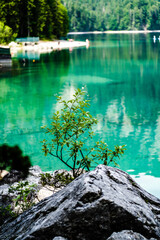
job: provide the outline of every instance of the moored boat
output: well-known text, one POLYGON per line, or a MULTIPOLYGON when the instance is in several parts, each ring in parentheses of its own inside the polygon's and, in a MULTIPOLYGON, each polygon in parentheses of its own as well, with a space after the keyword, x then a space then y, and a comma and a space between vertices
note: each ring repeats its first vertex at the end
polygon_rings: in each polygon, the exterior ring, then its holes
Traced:
POLYGON ((3 46, 2 48, 0 45, 0 59, 11 59, 10 48, 8 47, 3 46))
POLYGON ((12 64, 11 56, 10 52, 10 48, 8 47, 2 46, 4 47, 0 46, 0 68, 3 67, 10 67, 12 64))

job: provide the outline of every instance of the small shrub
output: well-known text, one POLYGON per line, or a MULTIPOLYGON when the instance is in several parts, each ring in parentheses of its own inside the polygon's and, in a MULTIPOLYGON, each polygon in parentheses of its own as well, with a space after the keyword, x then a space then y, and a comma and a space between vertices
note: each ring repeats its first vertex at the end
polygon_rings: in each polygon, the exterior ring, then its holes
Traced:
POLYGON ((73 178, 68 172, 67 174, 63 172, 58 174, 55 176, 55 184, 58 183, 59 183, 63 186, 66 186, 67 185, 74 180, 74 176, 73 178))
POLYGON ((40 175, 40 182, 42 185, 43 186, 48 185, 53 186, 53 181, 50 181, 54 179, 53 178, 51 174, 49 173, 43 173, 41 174, 40 175))
POLYGON ((58 173, 54 176, 53 176, 49 173, 44 173, 39 175, 41 176, 40 181, 43 186, 47 185, 56 187, 65 186, 74 180, 74 177, 71 176, 71 174, 64 172, 60 173, 58 173))
POLYGON ((43 139, 43 146, 42 150, 44 151, 45 155, 49 154, 63 162, 66 166, 72 170, 74 179, 75 178, 80 175, 84 170, 90 171, 91 165, 93 163, 99 164, 100 163, 107 165, 111 163, 117 165, 116 159, 120 157, 124 152, 126 146, 115 146, 115 149, 113 151, 109 149, 106 143, 102 141, 96 143, 92 146, 86 149, 85 144, 86 140, 91 141, 94 134, 92 129, 93 125, 97 124, 97 119, 95 118, 85 109, 89 107, 89 100, 84 99, 85 92, 78 89, 74 92, 73 99, 67 101, 58 96, 57 101, 62 105, 61 110, 53 114, 51 125, 50 127, 44 127, 46 130, 46 134, 52 135, 50 141, 43 139))
POLYGON ((9 189, 9 193, 17 196, 13 199, 13 200, 15 207, 19 207, 17 211, 15 212, 18 214, 27 210, 32 207, 35 203, 34 203, 36 188, 35 189, 36 185, 35 184, 29 185, 28 181, 24 181, 26 182, 20 182, 15 186, 11 186, 9 189))

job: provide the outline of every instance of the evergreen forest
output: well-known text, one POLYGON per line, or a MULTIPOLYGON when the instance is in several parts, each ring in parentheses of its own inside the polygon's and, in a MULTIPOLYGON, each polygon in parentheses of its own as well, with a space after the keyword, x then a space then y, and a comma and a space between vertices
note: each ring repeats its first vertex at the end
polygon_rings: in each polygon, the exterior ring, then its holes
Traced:
POLYGON ((92 0, 0 0, 0 42, 8 42, 16 37, 38 36, 42 39, 58 39, 68 33, 68 31, 96 31, 119 30, 156 30, 160 29, 160 0, 98 0, 100 1, 92 0))
POLYGON ((10 37, 11 33, 15 36, 22 37, 33 36, 47 39, 60 38, 61 36, 65 36, 68 32, 69 28, 69 20, 66 8, 62 4, 59 0, 0 0, 0 38, 9 37, 10 37))
POLYGON ((160 0, 97 0, 63 0, 62 2, 67 8, 70 20, 70 31, 92 31, 121 30, 156 30, 160 28, 160 0))

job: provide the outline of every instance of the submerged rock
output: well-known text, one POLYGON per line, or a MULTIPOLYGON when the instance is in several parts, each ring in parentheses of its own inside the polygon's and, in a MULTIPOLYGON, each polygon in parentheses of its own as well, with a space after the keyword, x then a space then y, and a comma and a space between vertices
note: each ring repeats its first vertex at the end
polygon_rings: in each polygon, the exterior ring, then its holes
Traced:
POLYGON ((84 174, 76 179, 60 191, 47 198, 46 198, 29 210, 20 215, 17 219, 8 224, 4 224, 1 229, 0 238, 2 240, 10 239, 21 240, 27 240, 31 239, 36 240, 47 240, 52 240, 57 236, 61 236, 70 240, 105 240, 110 237, 113 232, 120 232, 127 229, 138 233, 148 239, 153 238, 160 239, 160 200, 148 193, 135 183, 131 177, 126 173, 118 169, 101 165, 99 165, 94 171, 84 174))

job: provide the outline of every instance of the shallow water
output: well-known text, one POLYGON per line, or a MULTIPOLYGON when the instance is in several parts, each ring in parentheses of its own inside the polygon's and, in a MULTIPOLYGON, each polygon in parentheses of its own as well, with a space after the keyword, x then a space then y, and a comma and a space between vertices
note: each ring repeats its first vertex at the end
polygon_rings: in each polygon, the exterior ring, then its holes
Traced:
POLYGON ((90 46, 88 49, 84 47, 76 49, 57 51, 46 54, 41 54, 34 52, 26 52, 12 53, 13 61, 12 68, 0 72, 0 144, 5 143, 12 145, 18 144, 25 154, 29 155, 34 165, 39 164, 44 171, 65 167, 60 163, 50 157, 44 157, 41 149, 41 145, 40 141, 44 139, 45 135, 41 128, 42 125, 48 125, 51 121, 51 117, 57 107, 55 96, 57 93, 65 98, 71 96, 75 88, 80 88, 84 87, 87 90, 91 100, 91 106, 90 110, 93 115, 98 118, 99 122, 95 129, 96 131, 96 140, 105 140, 111 149, 116 144, 120 145, 127 144, 127 150, 119 162, 120 168, 126 171, 130 174, 147 190, 160 198, 160 81, 160 41, 153 42, 153 34, 103 34, 95 35, 91 34, 89 35, 78 35, 69 37, 79 40, 90 39, 90 46))

